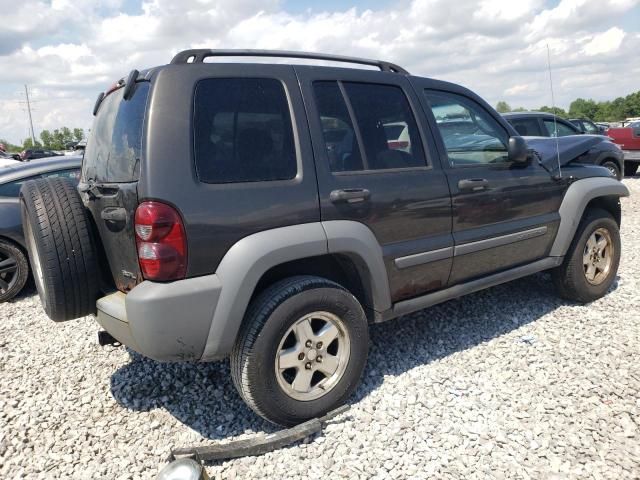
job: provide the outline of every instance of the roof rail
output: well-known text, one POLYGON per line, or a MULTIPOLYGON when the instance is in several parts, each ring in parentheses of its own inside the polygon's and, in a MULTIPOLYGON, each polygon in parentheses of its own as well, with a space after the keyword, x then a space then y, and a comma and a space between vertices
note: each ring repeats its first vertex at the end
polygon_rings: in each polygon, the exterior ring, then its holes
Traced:
POLYGON ((197 63, 203 63, 205 58, 210 57, 267 57, 294 58, 320 60, 366 65, 378 67, 382 71, 409 75, 408 71, 398 65, 384 61, 337 55, 296 51, 276 50, 238 49, 191 49, 182 51, 175 55, 170 64, 197 63))

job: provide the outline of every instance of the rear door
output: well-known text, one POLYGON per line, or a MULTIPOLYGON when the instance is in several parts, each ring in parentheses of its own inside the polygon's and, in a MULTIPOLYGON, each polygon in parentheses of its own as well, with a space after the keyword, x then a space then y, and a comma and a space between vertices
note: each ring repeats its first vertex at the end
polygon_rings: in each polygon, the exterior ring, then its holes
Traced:
POLYGON ((301 84, 311 132, 318 179, 322 221, 350 220, 362 223, 370 228, 382 247, 393 302, 409 298, 446 286, 452 262, 451 210, 449 191, 445 177, 436 157, 432 139, 424 135, 425 117, 405 76, 392 73, 345 69, 302 67, 295 67, 301 84))
POLYGON ((91 212, 98 230, 109 264, 117 288, 124 291, 131 289, 141 279, 136 250, 134 230, 134 214, 138 204, 137 195, 137 184, 139 177, 142 146, 142 132, 150 86, 149 82, 140 82, 135 85, 132 96, 127 100, 123 100, 123 88, 113 91, 104 98, 97 113, 85 151, 79 188, 84 203, 91 212))
POLYGON ((558 211, 565 186, 564 181, 556 182, 538 164, 514 165, 507 159, 507 145, 510 132, 496 114, 491 112, 488 106, 462 89, 458 92, 441 89, 439 85, 421 79, 414 82, 420 92, 433 129, 439 133, 438 141, 452 197, 453 216, 454 258, 449 284, 451 285, 537 260, 547 255, 556 233, 559 221, 558 211))

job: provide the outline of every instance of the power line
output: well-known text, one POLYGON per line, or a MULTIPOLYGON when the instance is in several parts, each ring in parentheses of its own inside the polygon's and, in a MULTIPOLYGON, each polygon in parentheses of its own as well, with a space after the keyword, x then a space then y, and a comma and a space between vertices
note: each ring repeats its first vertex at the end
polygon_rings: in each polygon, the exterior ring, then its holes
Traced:
POLYGON ((35 147, 36 144, 35 135, 32 117, 30 101, 29 100, 29 94, 27 85, 26 84, 24 85, 25 91, 26 99, 28 114, 30 125, 31 132, 32 144, 35 147))

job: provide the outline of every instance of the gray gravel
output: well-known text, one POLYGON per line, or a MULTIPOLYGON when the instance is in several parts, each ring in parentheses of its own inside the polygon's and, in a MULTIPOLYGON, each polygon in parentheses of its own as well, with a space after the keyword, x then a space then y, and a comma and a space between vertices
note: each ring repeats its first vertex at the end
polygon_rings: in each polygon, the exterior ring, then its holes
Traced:
MULTIPOLYGON (((490 289, 372 329, 370 360, 350 411, 309 441, 262 456, 208 465, 207 470, 215 478, 614 478, 640 477, 640 371, 640 178, 625 180, 633 196, 623 200, 623 258, 616 288, 606 297, 586 307, 558 301, 545 274, 490 289)), ((87 319, 56 325, 47 320, 32 289, 16 301, 0 307, 0 478, 154 479, 172 446, 203 444, 247 436, 253 432, 271 432, 275 429, 254 415, 237 396, 228 374, 228 364, 159 364, 122 349, 101 349, 96 342, 97 323, 87 319)))

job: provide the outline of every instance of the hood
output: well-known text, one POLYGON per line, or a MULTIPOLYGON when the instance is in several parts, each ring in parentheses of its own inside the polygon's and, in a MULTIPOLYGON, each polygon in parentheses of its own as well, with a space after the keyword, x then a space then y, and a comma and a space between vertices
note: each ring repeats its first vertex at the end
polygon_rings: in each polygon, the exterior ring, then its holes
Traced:
POLYGON ((576 159, 588 151, 596 145, 608 141, 607 137, 596 135, 572 135, 558 138, 546 137, 525 137, 527 143, 530 149, 534 150, 540 155, 542 162, 550 166, 556 165, 558 156, 561 165, 565 165, 576 159))

